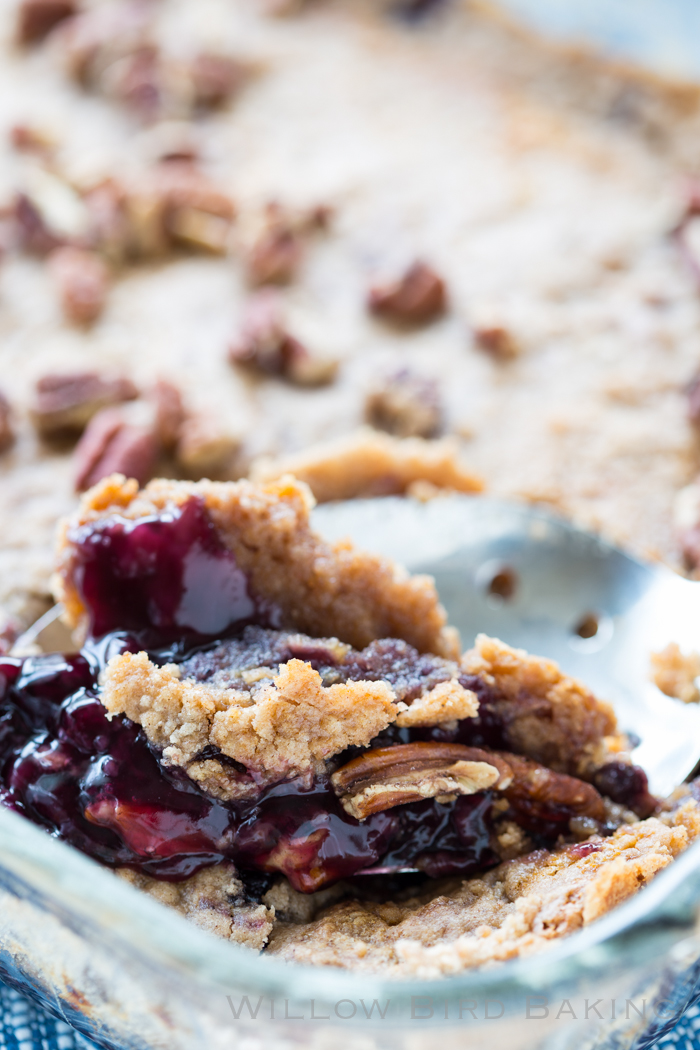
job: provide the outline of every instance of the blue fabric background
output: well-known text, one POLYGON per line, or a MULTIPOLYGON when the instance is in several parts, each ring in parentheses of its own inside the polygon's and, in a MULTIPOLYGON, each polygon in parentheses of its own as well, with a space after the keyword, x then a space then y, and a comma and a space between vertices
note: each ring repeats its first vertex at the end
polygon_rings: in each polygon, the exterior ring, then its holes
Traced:
MULTIPOLYGON (((96 1050, 95 1044, 80 1035, 64 1022, 57 1020, 4 984, 0 983, 0 1050, 96 1050)), ((700 1050, 700 1002, 689 1009, 674 1030, 661 1038, 656 1045, 659 1049, 700 1050)))

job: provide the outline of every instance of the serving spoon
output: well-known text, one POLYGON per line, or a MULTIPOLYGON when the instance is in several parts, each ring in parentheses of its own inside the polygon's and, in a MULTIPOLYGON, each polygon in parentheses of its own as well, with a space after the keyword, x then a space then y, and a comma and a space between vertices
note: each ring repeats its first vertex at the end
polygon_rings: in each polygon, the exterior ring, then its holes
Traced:
MULTIPOLYGON (((646 769, 653 794, 665 796, 690 775, 700 760, 700 706, 667 697, 650 680, 650 654, 675 641, 684 649, 700 648, 700 584, 679 577, 661 565, 645 563, 558 517, 527 505, 480 496, 451 495, 422 502, 398 496, 325 504, 312 511, 313 526, 329 541, 349 538, 359 547, 392 557, 413 573, 424 572, 433 576, 450 623, 459 629, 465 649, 480 631, 498 637, 507 643, 556 660, 565 672, 581 678, 595 693, 613 703, 621 728, 639 742, 633 753, 634 762, 646 769)), ((17 640, 13 653, 37 646, 42 652, 65 651, 75 648, 55 606, 17 640)))

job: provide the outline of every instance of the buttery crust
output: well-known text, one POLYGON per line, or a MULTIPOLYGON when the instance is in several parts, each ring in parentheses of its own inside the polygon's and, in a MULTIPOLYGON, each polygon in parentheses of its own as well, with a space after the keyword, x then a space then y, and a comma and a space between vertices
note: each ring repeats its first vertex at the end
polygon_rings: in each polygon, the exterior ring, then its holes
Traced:
POLYGON ((308 484, 318 502, 382 495, 411 493, 412 486, 427 483, 435 489, 474 493, 484 490, 483 480, 459 461, 457 443, 453 440, 428 441, 421 438, 399 438, 364 428, 349 437, 312 446, 302 452, 274 460, 261 458, 252 465, 250 476, 253 480, 267 482, 291 474, 308 484))
POLYGON ((188 482, 157 479, 140 491, 136 482, 114 474, 92 488, 83 496, 77 513, 60 526, 54 594, 64 605, 70 626, 86 631, 86 611, 74 578, 71 533, 77 526, 106 519, 117 514, 132 520, 182 504, 195 495, 201 498, 224 544, 234 552, 239 567, 250 576, 253 592, 279 606, 285 625, 318 637, 332 634, 360 649, 376 638, 391 637, 402 638, 420 651, 452 658, 459 656, 459 640, 455 630, 446 626, 446 618, 430 576, 409 576, 405 570, 385 558, 356 550, 349 542, 328 545, 310 527, 309 514, 314 502, 307 487, 289 476, 267 486, 246 482, 188 482))
POLYGON ((346 968, 398 978, 431 978, 539 952, 557 939, 593 922, 642 888, 700 834, 700 807, 691 799, 663 820, 654 818, 621 828, 609 838, 589 840, 595 851, 580 857, 581 844, 551 852, 543 850, 506 862, 481 877, 434 888, 430 897, 378 904, 353 900, 335 904, 306 926, 279 922, 272 932, 268 952, 289 961, 346 968))
POLYGON ((512 648, 498 639, 481 634, 477 636, 475 647, 463 655, 462 666, 468 675, 477 675, 496 691, 496 699, 490 703, 505 726, 508 749, 527 756, 557 771, 584 777, 604 761, 610 741, 605 739, 616 732, 617 726, 613 709, 608 703, 595 697, 583 683, 564 674, 553 660, 529 655, 526 651, 512 648))
POLYGON ((216 689, 188 680, 181 681, 178 665, 154 666, 144 652, 113 657, 103 675, 101 699, 110 715, 123 714, 143 726, 150 743, 162 750, 163 764, 181 766, 208 793, 226 800, 256 796, 262 783, 313 772, 323 760, 351 745, 366 746, 406 705, 394 703, 394 693, 385 682, 349 682, 324 687, 320 676, 309 664, 297 659, 290 660, 271 681, 264 678, 250 693, 232 689, 216 689), (198 759, 199 754, 210 745, 255 774, 255 782, 216 758, 198 759))
POLYGON ((273 926, 275 911, 273 907, 245 902, 244 889, 233 865, 224 863, 201 871, 180 883, 167 882, 149 877, 126 868, 116 870, 116 874, 137 888, 147 893, 163 904, 174 909, 196 925, 217 936, 259 951, 266 945, 273 926))

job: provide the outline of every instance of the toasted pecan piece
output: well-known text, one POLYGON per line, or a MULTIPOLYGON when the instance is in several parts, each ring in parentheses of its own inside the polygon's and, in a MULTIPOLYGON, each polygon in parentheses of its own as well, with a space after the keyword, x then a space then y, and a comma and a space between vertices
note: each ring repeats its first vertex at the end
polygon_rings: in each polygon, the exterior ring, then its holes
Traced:
POLYGON ((369 293, 367 303, 371 312, 380 317, 398 324, 415 325, 425 324, 438 318, 445 312, 447 305, 447 293, 444 281, 432 268, 420 261, 415 261, 399 280, 386 285, 373 287, 369 293))
POLYGON ((604 821, 606 817, 606 808, 602 797, 593 785, 574 777, 554 771, 530 759, 509 753, 500 753, 500 758, 508 764, 513 774, 511 783, 503 789, 504 795, 519 815, 543 820, 550 812, 570 814, 570 817, 588 817, 598 821, 604 821))
POLYGON ((508 762, 499 756, 481 749, 458 744, 445 744, 434 742, 416 742, 371 750, 346 764, 331 777, 331 782, 346 812, 360 820, 370 815, 397 806, 433 797, 443 801, 461 794, 472 794, 493 787, 503 789, 511 782, 512 774, 508 762))
POLYGON ((34 403, 31 410, 32 421, 40 434, 45 437, 68 431, 81 431, 98 411, 110 405, 134 399, 138 396, 138 390, 132 381, 124 376, 109 376, 94 372, 86 372, 50 373, 43 376, 36 383, 34 403))
POLYGON ((142 485, 152 475, 158 452, 158 444, 155 428, 146 421, 130 420, 123 410, 117 407, 103 409, 91 420, 74 452, 76 492, 83 491, 103 478, 116 473, 129 478, 134 478, 142 485))
POLYGON ((405 368, 383 378, 369 392, 365 402, 365 419, 371 426, 402 438, 411 437, 431 438, 438 434, 442 425, 442 408, 439 388, 436 381, 428 377, 419 375, 405 368))
POLYGON ((17 11, 17 23, 16 32, 19 43, 26 45, 37 43, 42 40, 61 22, 75 15, 77 11, 77 4, 72 0, 22 0, 17 11))
POLYGON ((9 402, 4 393, 0 390, 0 453, 6 451, 15 442, 15 434, 12 422, 12 410, 9 402))

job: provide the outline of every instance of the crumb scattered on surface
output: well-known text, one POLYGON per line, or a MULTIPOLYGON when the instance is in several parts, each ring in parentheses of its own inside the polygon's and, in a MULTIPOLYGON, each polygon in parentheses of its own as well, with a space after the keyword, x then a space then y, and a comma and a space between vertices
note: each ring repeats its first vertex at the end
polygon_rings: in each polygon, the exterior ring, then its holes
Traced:
POLYGON ((208 932, 258 951, 263 950, 273 927, 275 908, 262 904, 246 903, 243 884, 238 877, 232 864, 223 863, 216 866, 204 869, 184 881, 176 883, 155 879, 126 868, 118 869, 116 874, 137 888, 147 893, 161 903, 178 911, 187 919, 208 932))
POLYGON ((135 481, 113 474, 84 495, 77 512, 61 526, 54 588, 57 599, 63 602, 70 626, 86 629, 86 611, 74 573, 71 530, 86 523, 108 519, 115 514, 131 520, 151 515, 195 497, 202 499, 223 543, 234 553, 239 567, 250 577, 252 592, 279 607, 285 624, 316 637, 332 634, 360 649, 378 637, 402 638, 420 651, 455 658, 459 652, 459 639, 454 629, 446 627, 446 615, 439 602, 433 580, 426 576, 413 576, 386 558, 356 550, 348 541, 329 545, 313 531, 308 520, 313 501, 307 488, 289 476, 265 485, 248 482, 179 482, 158 478, 140 492, 135 481))
POLYGON ((318 502, 404 493, 416 482, 427 482, 440 489, 471 493, 480 492, 484 486, 483 479, 460 462, 457 442, 448 438, 432 442, 418 437, 399 438, 365 428, 348 437, 313 446, 301 452, 276 459, 260 459, 253 464, 250 475, 256 481, 270 481, 289 473, 308 484, 318 502))
POLYGON ((438 725, 474 716, 478 713, 478 699, 474 693, 465 689, 457 680, 450 680, 439 684, 413 701, 407 709, 399 714, 395 721, 399 727, 438 725))
POLYGON ((654 683, 664 694, 687 703, 697 703, 700 699, 700 692, 697 681, 700 676, 700 653, 693 650, 687 653, 683 652, 677 643, 669 643, 662 651, 651 654, 651 676, 654 683))

